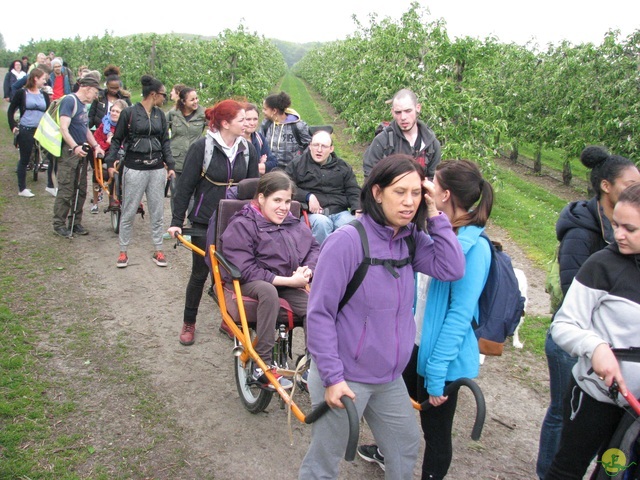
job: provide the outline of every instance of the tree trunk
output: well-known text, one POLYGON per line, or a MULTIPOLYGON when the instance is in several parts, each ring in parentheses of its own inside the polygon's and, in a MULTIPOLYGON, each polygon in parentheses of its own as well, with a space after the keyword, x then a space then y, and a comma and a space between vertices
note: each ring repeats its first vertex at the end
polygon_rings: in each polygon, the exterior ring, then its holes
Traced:
POLYGON ((519 154, 517 142, 513 142, 512 147, 512 149, 509 158, 512 163, 517 163, 519 154))
POLYGON ((541 173, 542 162, 541 161, 541 148, 538 148, 537 152, 536 152, 534 161, 533 168, 534 173, 539 174, 541 173))
POLYGON ((562 176, 564 185, 569 186, 571 183, 572 178, 572 174, 570 160, 567 158, 564 162, 563 167, 563 171, 562 176))

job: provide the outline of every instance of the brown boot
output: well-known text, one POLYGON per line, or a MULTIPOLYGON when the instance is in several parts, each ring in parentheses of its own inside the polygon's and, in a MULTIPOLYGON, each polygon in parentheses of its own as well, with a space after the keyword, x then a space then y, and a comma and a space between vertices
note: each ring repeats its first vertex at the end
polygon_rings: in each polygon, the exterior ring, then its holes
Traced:
POLYGON ((219 331, 223 333, 233 340, 234 339, 234 335, 232 331, 227 325, 225 321, 223 320, 219 328, 219 331))
POLYGON ((195 331, 195 324, 184 323, 181 333, 179 337, 179 340, 182 345, 188 346, 194 344, 195 340, 194 341, 195 331))

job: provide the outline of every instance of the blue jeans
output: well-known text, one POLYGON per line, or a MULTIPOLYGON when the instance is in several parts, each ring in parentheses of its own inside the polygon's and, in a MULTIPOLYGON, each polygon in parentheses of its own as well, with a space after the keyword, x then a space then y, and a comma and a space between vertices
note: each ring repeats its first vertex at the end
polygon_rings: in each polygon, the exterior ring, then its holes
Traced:
POLYGON ((548 331, 545 346, 545 351, 549 370, 550 388, 550 403, 541 428, 539 447, 536 469, 536 473, 541 480, 545 477, 559 448, 563 418, 563 399, 572 380, 572 369, 577 361, 577 357, 572 357, 557 345, 548 331))
POLYGON ((309 220, 311 227, 313 236, 319 244, 322 244, 327 237, 334 231, 340 227, 352 221, 355 217, 347 210, 338 213, 329 215, 319 214, 309 214, 309 220))

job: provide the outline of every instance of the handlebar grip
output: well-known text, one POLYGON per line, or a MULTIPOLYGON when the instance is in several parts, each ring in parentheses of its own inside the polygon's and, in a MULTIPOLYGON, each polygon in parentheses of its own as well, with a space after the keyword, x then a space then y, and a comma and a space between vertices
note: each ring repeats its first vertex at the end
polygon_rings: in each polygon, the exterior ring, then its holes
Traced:
MULTIPOLYGON (((349 397, 345 395, 341 397, 341 399, 347 413, 349 425, 349 434, 344 459, 350 462, 355 459, 359 434, 359 421, 357 412, 353 400, 349 397)), ((330 409, 327 403, 323 401, 322 403, 306 416, 304 421, 306 424, 310 424, 316 421, 330 409)))
POLYGON ((623 396, 632 409, 633 409, 637 416, 640 416, 640 403, 630 391, 627 391, 627 394, 623 396))
MULTIPOLYGON (((486 405, 483 393, 477 383, 468 378, 461 378, 448 384, 444 390, 444 396, 454 393, 459 390, 460 387, 465 386, 470 389, 474 396, 476 404, 476 416, 472 430, 471 437, 475 442, 480 439, 486 416, 486 405)), ((425 411, 432 407, 428 400, 428 399, 420 404, 422 410, 425 411)))

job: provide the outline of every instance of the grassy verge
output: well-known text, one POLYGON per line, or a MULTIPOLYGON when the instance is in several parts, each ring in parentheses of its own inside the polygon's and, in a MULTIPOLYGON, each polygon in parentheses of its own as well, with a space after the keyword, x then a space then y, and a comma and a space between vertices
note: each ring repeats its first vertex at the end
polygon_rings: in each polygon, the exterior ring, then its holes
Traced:
POLYGON ((491 216, 492 222, 505 229, 516 242, 520 245, 539 268, 546 268, 546 264, 552 259, 556 248, 555 223, 562 208, 566 205, 566 201, 556 196, 535 184, 525 181, 510 170, 497 168, 495 177, 492 181, 496 194, 494 206, 491 216))
POLYGON ((8 197, 15 189, 15 152, 10 142, 5 114, 0 122, 0 328, 0 479, 90 479, 159 478, 154 472, 159 470, 164 472, 160 478, 184 478, 185 454, 172 415, 152 386, 149 374, 136 366, 130 357, 128 339, 122 337, 110 344, 99 320, 108 307, 102 298, 89 295, 80 287, 96 281, 95 272, 86 277, 79 271, 71 245, 54 241, 50 229, 50 203, 37 196, 25 203, 16 197, 8 197), (38 226, 30 236, 20 229, 20 225, 38 226))

